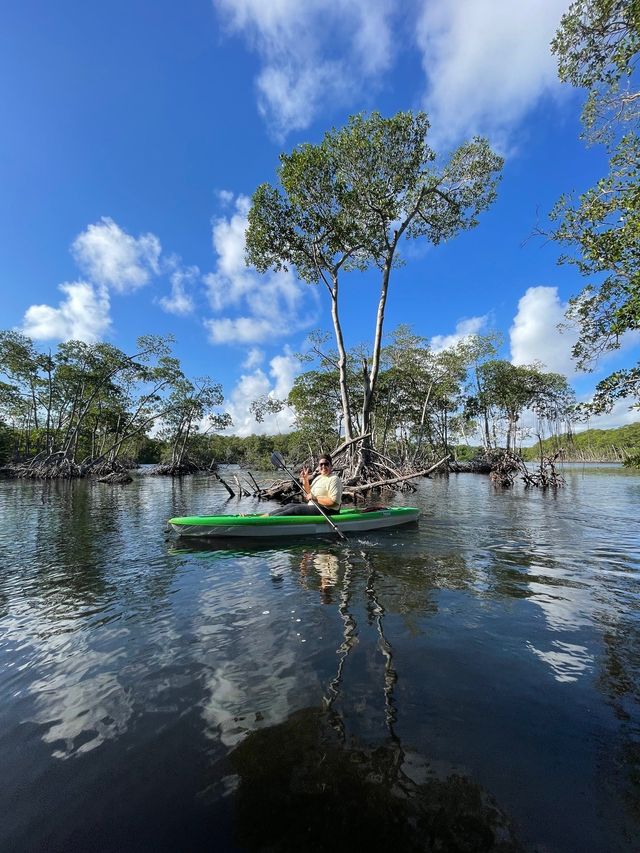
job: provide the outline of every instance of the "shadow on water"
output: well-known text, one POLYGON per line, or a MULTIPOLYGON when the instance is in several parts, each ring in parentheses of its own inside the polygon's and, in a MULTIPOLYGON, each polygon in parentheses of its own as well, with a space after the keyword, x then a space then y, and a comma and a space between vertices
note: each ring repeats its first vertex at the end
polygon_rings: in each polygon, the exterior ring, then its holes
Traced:
POLYGON ((338 669, 328 685, 322 708, 304 708, 292 714, 283 723, 252 732, 232 750, 227 759, 236 777, 235 809, 238 843, 252 850, 274 851, 383 850, 393 846, 403 851, 442 851, 446 853, 473 853, 522 851, 510 823, 493 798, 471 779, 454 772, 440 779, 426 760, 415 754, 407 755, 395 728, 398 713, 393 691, 397 682, 393 650, 384 630, 385 611, 378 597, 376 572, 365 553, 347 560, 338 608, 343 625, 343 640, 337 651, 338 669), (366 621, 377 633, 377 647, 383 661, 382 691, 386 740, 373 748, 348 735, 339 705, 348 658, 356 644, 359 629, 352 608, 353 572, 366 569, 366 621))

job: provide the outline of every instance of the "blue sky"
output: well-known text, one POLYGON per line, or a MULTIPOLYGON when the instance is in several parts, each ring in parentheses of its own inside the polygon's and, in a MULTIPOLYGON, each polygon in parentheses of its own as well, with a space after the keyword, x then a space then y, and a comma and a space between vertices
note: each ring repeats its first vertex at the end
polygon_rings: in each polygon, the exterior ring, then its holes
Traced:
MULTIPOLYGON (((309 329, 331 327, 324 293, 287 275, 259 275, 243 266, 243 237, 248 198, 259 183, 274 180, 279 153, 303 141, 318 141, 327 128, 343 124, 351 113, 376 109, 388 115, 402 109, 426 109, 432 119, 433 146, 444 152, 478 132, 486 135, 507 159, 497 201, 476 229, 439 248, 408 244, 406 267, 393 273, 385 329, 408 321, 437 348, 470 331, 500 330, 505 338, 504 356, 523 364, 539 358, 550 369, 574 375, 569 353, 572 337, 555 332, 567 299, 585 285, 573 268, 556 266, 558 247, 530 236, 562 193, 589 187, 607 169, 602 150, 586 148, 579 138, 582 94, 559 84, 548 44, 568 3, 557 0, 408 0, 191 0, 181 4, 160 0, 114 0, 110 3, 24 0, 4 5, 0 30, 0 273, 3 313, 0 328, 19 328, 45 346, 70 337, 107 341, 131 351, 139 333, 172 333, 187 375, 209 375, 221 382, 239 433, 287 428, 286 417, 257 426, 247 410, 252 399, 264 393, 285 396, 297 369, 293 353, 302 349, 309 329)), ((344 322, 348 345, 371 341, 378 294, 374 278, 357 276, 344 284, 344 322)), ((593 426, 616 425, 636 419, 623 405, 593 426)), ((602 366, 605 373, 632 359, 635 340, 602 366)), ((572 379, 580 396, 587 396, 601 372, 572 379)))

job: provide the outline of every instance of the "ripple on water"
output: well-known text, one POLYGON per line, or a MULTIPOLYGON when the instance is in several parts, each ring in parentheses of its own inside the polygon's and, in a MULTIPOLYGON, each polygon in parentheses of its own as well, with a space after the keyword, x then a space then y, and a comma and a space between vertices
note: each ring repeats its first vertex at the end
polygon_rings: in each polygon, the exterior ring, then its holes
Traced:
MULTIPOLYGON (((0 826, 0 848, 41 849, 56 830, 99 832, 113 850, 119 846, 112 834, 127 804, 140 817, 154 804, 179 802, 180 825, 203 826, 199 792, 221 790, 235 798, 224 757, 259 731, 267 743, 277 726, 297 720, 302 709, 327 710, 334 730, 346 739, 404 749, 420 767, 465 767, 470 776, 482 779, 533 844, 560 852, 572 850, 626 849, 622 825, 631 819, 634 839, 639 831, 622 804, 635 801, 633 750, 640 724, 639 606, 640 552, 634 479, 574 479, 555 496, 518 488, 498 494, 485 479, 461 476, 424 481, 409 499, 424 511, 419 526, 350 539, 346 545, 330 540, 269 544, 184 543, 164 537, 165 518, 200 508, 227 507, 205 478, 135 483, 127 490, 54 483, 46 490, 0 481, 0 763, 9 769, 0 779, 0 807, 21 802, 23 827, 6 845, 0 826), (104 789, 111 795, 108 820, 99 809, 104 789), (39 798, 24 797, 37 784, 39 798), (585 814, 584 801, 599 803, 585 814)), ((216 819, 233 811, 211 795, 216 819)), ((164 808, 154 810, 154 825, 165 827, 164 808)), ((141 844, 151 828, 138 816, 141 844)))

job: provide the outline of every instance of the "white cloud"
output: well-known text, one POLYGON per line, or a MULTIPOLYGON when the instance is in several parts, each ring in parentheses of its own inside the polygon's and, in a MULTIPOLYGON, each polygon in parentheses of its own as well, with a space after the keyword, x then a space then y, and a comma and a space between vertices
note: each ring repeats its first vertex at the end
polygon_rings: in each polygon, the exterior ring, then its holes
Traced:
POLYGON ((230 30, 244 36, 253 50, 260 56, 263 64, 257 83, 259 109, 276 135, 282 137, 292 130, 306 128, 322 108, 343 104, 376 82, 391 63, 394 41, 391 26, 391 19, 394 7, 390 0, 293 0, 269 2, 262 0, 213 0, 230 30))
POLYGON ((218 190, 216 194, 219 202, 222 206, 226 206, 230 204, 234 199, 234 193, 230 191, 222 189, 223 190, 218 190))
POLYGON ((288 396, 296 376, 300 373, 301 365, 299 359, 294 356, 288 348, 285 348, 284 354, 275 356, 270 362, 270 374, 274 380, 273 396, 279 399, 283 399, 288 396))
POLYGON ((261 349, 255 347, 250 349, 245 360, 242 364, 243 369, 251 370, 257 367, 263 363, 265 355, 261 349))
MULTIPOLYGON (((585 422, 575 423, 572 428, 576 432, 581 432, 590 429, 607 429, 614 428, 637 422, 640 416, 640 410, 636 408, 631 409, 630 407, 633 403, 637 404, 638 400, 633 398, 627 398, 616 401, 611 412, 596 416, 592 416, 585 422)), ((586 395, 579 402, 587 402, 592 399, 592 395, 586 395)))
POLYGON ((504 141, 505 134, 546 94, 559 92, 556 63, 549 46, 564 11, 568 8, 569 0, 457 0, 429 0, 423 7, 417 23, 417 41, 422 54, 427 86, 424 102, 432 121, 433 137, 435 145, 456 143, 474 133, 488 134, 496 142, 504 141))
MULTIPOLYGON (((548 371, 557 372, 574 378, 577 372, 570 352, 578 338, 578 330, 568 325, 561 332, 557 329, 559 324, 566 324, 565 312, 568 306, 560 300, 557 287, 545 286, 530 287, 518 302, 518 310, 510 330, 511 360, 515 365, 529 364, 535 361, 541 361, 548 371)), ((639 344, 640 336, 636 331, 624 335, 620 342, 620 349, 602 354, 601 360, 605 361, 616 357, 619 351, 628 351, 639 344)))
POLYGON ((226 318, 205 320, 204 325, 208 330, 211 343, 216 344, 247 344, 268 341, 272 336, 272 328, 269 321, 251 317, 239 317, 234 319, 226 318))
MULTIPOLYGON (((44 304, 30 306, 25 312, 21 331, 36 340, 65 340, 76 339, 91 343, 101 340, 111 327, 109 289, 122 293, 137 289, 149 281, 151 274, 159 274, 161 248, 158 239, 153 234, 145 234, 136 239, 125 233, 111 218, 103 217, 100 222, 91 225, 75 239, 71 247, 72 255, 89 280, 61 284, 59 288, 66 297, 55 307, 44 304)), ((185 306, 186 294, 179 305, 180 285, 178 281, 173 301, 174 310, 185 306)))
POLYGON ((516 365, 530 364, 536 361, 542 362, 548 371, 561 373, 570 376, 576 374, 571 355, 571 350, 577 338, 577 334, 572 328, 560 333, 556 327, 565 320, 566 305, 560 301, 557 287, 538 286, 529 288, 518 303, 518 310, 510 330, 511 360, 516 365))
POLYGON ((182 316, 186 316, 194 311, 194 303, 191 295, 188 291, 188 287, 199 277, 199 270, 197 266, 185 268, 178 268, 170 275, 171 285, 171 295, 159 299, 160 305, 166 312, 182 316))
MULTIPOLYGON (((403 5, 401 15, 389 0, 276 0, 212 0, 230 32, 241 35, 262 63, 256 82, 259 110, 280 139, 291 131, 307 128, 323 109, 355 103, 380 82, 394 61, 395 44, 405 51, 411 47, 410 33, 415 33, 415 46, 420 53, 426 78, 425 106, 431 116, 435 144, 451 144, 474 133, 489 134, 496 144, 506 144, 507 133, 544 95, 560 93, 555 60, 548 47, 570 0, 459 0, 432 0, 403 5)), ((418 92, 409 92, 411 100, 418 92)))
POLYGON ((30 306, 25 313, 21 329, 23 333, 35 340, 81 340, 87 343, 94 343, 102 338, 111 326, 109 295, 105 287, 95 288, 89 283, 81 282, 63 283, 58 288, 67 296, 56 308, 43 304, 30 306))
POLYGON ((208 290, 209 300, 214 311, 220 311, 226 307, 239 304, 245 296, 251 292, 255 284, 255 277, 245 265, 245 233, 247 226, 247 218, 251 201, 245 196, 239 196, 236 202, 235 211, 230 218, 218 218, 213 222, 212 237, 213 246, 218 258, 216 272, 208 275, 204 279, 208 290))
POLYGON ((157 237, 149 233, 142 235, 137 239, 126 233, 110 217, 103 217, 99 223, 89 225, 87 229, 77 237, 72 246, 71 252, 79 266, 93 283, 106 286, 122 293, 134 290, 147 284, 152 273, 157 275, 160 271, 161 244, 157 237))
POLYGON ((488 315, 482 315, 484 316, 467 318, 461 320, 456 324, 456 328, 454 333, 447 335, 439 335, 435 336, 431 339, 430 344, 432 351, 436 353, 455 346, 463 340, 471 335, 479 334, 486 326, 488 319, 488 315))
POLYGON ((274 434, 291 431, 295 413, 287 407, 277 414, 265 414, 263 423, 257 423, 250 409, 251 402, 266 395, 279 400, 286 399, 296 376, 300 371, 300 362, 286 348, 284 353, 271 359, 269 363, 269 376, 261 369, 257 369, 253 373, 243 374, 224 404, 224 409, 231 414, 233 426, 228 432, 242 436, 257 434, 274 434))
POLYGON ((214 220, 212 237, 214 248, 217 254, 216 270, 204 277, 211 306, 214 312, 239 311, 241 315, 216 317, 204 320, 213 344, 234 343, 247 345, 266 342, 289 335, 310 325, 314 321, 309 307, 317 298, 313 290, 301 282, 290 272, 271 273, 260 275, 245 265, 245 236, 250 200, 241 195, 236 201, 235 210, 230 217, 214 220))

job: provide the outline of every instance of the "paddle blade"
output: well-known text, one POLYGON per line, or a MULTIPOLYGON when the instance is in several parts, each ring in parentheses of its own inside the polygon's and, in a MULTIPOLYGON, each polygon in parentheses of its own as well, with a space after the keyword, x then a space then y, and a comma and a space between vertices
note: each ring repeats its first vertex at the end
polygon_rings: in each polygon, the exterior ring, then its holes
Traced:
POLYGON ((272 453, 270 458, 273 465, 277 468, 283 470, 285 466, 283 458, 279 452, 272 453))

